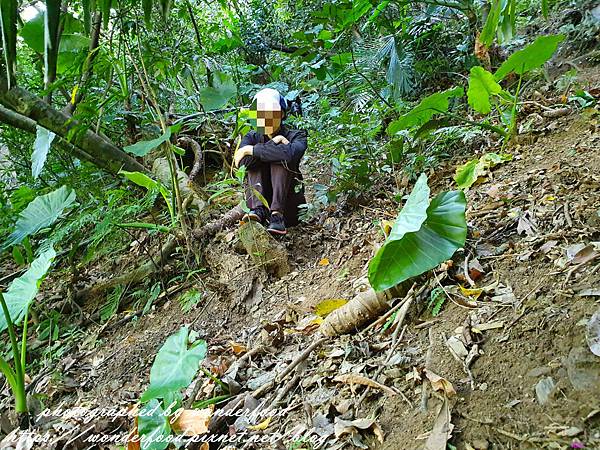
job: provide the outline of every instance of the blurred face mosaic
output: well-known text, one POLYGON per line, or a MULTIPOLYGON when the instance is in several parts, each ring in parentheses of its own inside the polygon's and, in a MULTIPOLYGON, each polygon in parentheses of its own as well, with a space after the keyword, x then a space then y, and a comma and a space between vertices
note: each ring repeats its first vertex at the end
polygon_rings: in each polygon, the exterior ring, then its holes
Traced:
POLYGON ((259 96, 253 100, 250 110, 250 120, 253 127, 259 134, 265 134, 270 135, 277 131, 280 128, 283 116, 283 112, 278 100, 269 96, 259 96))

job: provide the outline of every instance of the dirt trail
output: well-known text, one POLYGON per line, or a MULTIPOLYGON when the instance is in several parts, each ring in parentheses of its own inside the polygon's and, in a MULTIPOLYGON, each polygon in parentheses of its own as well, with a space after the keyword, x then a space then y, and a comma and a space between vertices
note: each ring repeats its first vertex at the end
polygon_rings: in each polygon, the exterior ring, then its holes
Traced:
MULTIPOLYGON (((429 291, 415 302, 399 346, 385 366, 393 336, 377 331, 331 339, 310 355, 297 382, 283 398, 283 413, 263 433, 307 431, 327 439, 324 449, 351 448, 422 449, 443 401, 421 380, 425 368, 447 379, 458 393, 449 402, 453 427, 451 443, 459 449, 576 448, 579 441, 589 449, 600 449, 600 359, 588 351, 584 324, 598 308, 598 294, 585 295, 600 287, 600 259, 578 264, 567 259, 590 243, 600 241, 600 143, 597 111, 587 110, 556 119, 546 119, 529 144, 515 147, 513 160, 498 167, 487 180, 468 191, 468 220, 470 231, 465 253, 458 253, 453 267, 436 273, 450 291, 461 282, 464 258, 478 261, 484 272, 475 285, 488 288, 470 308, 456 296, 445 304, 440 315, 433 319, 426 309, 429 291), (479 350, 467 372, 446 346, 459 326, 470 330, 469 337, 479 350), (360 401, 365 387, 334 381, 335 376, 351 373, 363 375, 395 389, 399 395, 393 396, 374 388, 360 401), (367 419, 361 432, 342 420, 367 419), (378 426, 385 436, 383 444, 377 441, 378 426), (348 431, 335 438, 340 426, 348 431)), ((96 328, 76 352, 60 361, 61 379, 43 378, 36 389, 46 393, 50 402, 94 406, 128 407, 135 403, 146 384, 153 358, 167 336, 187 323, 210 344, 206 366, 221 376, 238 357, 231 352, 232 340, 250 349, 267 343, 267 349, 253 358, 251 365, 238 371, 236 381, 245 389, 256 390, 317 339, 311 316, 314 306, 324 299, 351 297, 366 285, 366 266, 381 236, 373 222, 394 213, 396 207, 390 200, 378 199, 342 218, 325 217, 321 224, 306 225, 292 230, 284 239, 294 271, 280 280, 270 279, 235 247, 235 232, 223 233, 213 242, 205 263, 214 271, 205 277, 203 288, 209 293, 198 307, 185 315, 174 299, 137 321, 96 328)), ((457 160, 429 175, 433 193, 450 186, 457 160)), ((286 449, 295 442, 282 440, 286 449)))

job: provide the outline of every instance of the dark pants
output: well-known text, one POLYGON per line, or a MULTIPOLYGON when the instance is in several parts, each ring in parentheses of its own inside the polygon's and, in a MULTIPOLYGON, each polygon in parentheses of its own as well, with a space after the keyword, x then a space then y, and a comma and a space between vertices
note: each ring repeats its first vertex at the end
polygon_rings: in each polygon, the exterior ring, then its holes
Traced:
MULTIPOLYGON (((287 168, 284 164, 276 162, 270 163, 263 162, 251 156, 246 156, 241 160, 240 165, 246 166, 248 186, 246 194, 246 201, 249 208, 254 209, 264 204, 261 201, 255 194, 253 188, 261 194, 266 200, 271 211, 277 211, 283 214, 287 225, 295 225, 298 221, 298 200, 293 188, 295 184, 295 174, 287 168)), ((305 198, 302 193, 302 200, 305 198)))

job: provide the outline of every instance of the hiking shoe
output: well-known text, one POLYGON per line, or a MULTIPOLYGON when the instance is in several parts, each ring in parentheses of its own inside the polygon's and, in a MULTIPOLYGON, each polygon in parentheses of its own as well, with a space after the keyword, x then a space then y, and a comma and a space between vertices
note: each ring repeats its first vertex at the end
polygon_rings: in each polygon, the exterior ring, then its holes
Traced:
POLYGON ((271 215, 269 225, 267 229, 272 234, 284 235, 287 233, 284 221, 284 218, 282 214, 274 211, 271 215))
POLYGON ((268 216, 268 212, 267 208, 263 206, 258 207, 253 209, 248 213, 243 216, 242 221, 244 223, 251 221, 254 221, 263 224, 266 222, 268 216))

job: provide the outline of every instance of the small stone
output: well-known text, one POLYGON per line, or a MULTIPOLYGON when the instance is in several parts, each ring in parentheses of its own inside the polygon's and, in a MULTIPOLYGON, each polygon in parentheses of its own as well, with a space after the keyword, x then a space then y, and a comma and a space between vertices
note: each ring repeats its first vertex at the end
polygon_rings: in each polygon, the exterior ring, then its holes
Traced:
POLYGON ((536 395, 537 400, 540 405, 545 405, 549 401, 550 395, 555 386, 552 377, 547 377, 540 380, 535 387, 536 395))

